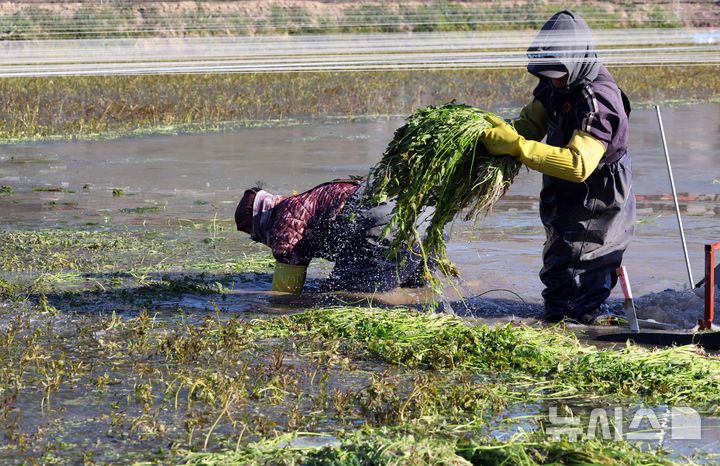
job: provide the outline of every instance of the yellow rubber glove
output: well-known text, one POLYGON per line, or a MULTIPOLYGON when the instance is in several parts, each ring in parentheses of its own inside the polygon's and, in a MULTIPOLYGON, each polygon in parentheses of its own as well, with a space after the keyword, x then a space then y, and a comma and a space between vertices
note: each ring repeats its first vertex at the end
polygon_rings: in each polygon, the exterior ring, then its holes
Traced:
POLYGON ((272 283, 272 291, 276 291, 297 294, 301 294, 302 288, 304 284, 306 277, 307 266, 286 264, 276 261, 274 271, 272 283))
POLYGON ((576 130, 566 147, 557 147, 535 141, 528 141, 517 133, 513 127, 497 117, 490 116, 485 118, 495 126, 486 130, 481 134, 480 139, 490 155, 509 155, 518 157, 520 161, 530 168, 551 176, 573 182, 582 182, 593 172, 604 154, 606 149, 602 142, 585 132, 576 130))
POLYGON ((493 115, 487 115, 484 119, 494 126, 487 129, 482 132, 480 138, 489 154, 494 155, 505 155, 520 156, 519 145, 521 137, 512 126, 508 124, 502 119, 493 115))
POLYGON ((548 118, 546 110, 539 100, 534 100, 521 110, 519 116, 512 121, 512 125, 519 134, 527 139, 539 141, 543 139, 547 132, 548 122, 548 118))

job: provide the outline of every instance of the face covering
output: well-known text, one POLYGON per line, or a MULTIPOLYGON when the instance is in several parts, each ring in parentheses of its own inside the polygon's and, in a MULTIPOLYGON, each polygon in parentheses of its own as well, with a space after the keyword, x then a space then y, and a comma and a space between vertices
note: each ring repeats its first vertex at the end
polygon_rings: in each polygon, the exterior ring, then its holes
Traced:
POLYGON ((527 69, 532 74, 542 79, 548 79, 540 73, 550 70, 567 70, 568 76, 566 90, 583 85, 594 80, 597 76, 602 65, 598 58, 595 45, 590 29, 584 19, 576 13, 570 10, 564 10, 552 16, 543 26, 528 51, 529 64, 527 69))

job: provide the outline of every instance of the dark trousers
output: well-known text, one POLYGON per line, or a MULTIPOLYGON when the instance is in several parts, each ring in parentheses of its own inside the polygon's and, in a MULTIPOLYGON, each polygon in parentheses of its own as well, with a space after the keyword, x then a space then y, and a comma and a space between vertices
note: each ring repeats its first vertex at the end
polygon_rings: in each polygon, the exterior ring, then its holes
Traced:
MULTIPOLYGON (((395 204, 393 200, 377 205, 369 205, 363 201, 364 185, 351 197, 329 227, 328 231, 321 235, 324 239, 324 243, 318 247, 318 256, 336 262, 329 277, 320 289, 324 291, 339 290, 368 292, 385 291, 398 287, 420 287, 424 285, 422 260, 419 255, 406 249, 401 250, 397 258, 388 258, 389 248, 389 239, 383 237, 383 230, 390 220, 392 211, 395 204)), ((421 231, 426 227, 427 221, 421 225, 421 231)))
POLYGON ((540 215, 546 230, 546 241, 543 253, 543 267, 540 272, 540 278, 545 286, 543 294, 547 319, 555 321, 567 317, 578 319, 583 314, 597 309, 609 296, 617 281, 616 268, 621 265, 623 255, 633 235, 635 218, 635 200, 632 188, 632 172, 630 158, 627 154, 618 161, 610 164, 601 164, 585 182, 574 183, 544 175, 540 200, 540 215))

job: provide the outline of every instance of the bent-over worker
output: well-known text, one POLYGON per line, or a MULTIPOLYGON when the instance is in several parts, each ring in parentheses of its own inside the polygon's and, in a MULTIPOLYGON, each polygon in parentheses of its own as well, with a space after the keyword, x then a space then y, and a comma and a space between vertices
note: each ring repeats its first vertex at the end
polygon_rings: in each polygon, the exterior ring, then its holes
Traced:
POLYGON ((356 178, 324 183, 297 195, 281 196, 256 188, 246 190, 235 212, 235 220, 238 230, 248 233, 253 240, 269 246, 276 261, 272 285, 274 291, 300 293, 306 278, 306 269, 313 258, 322 258, 336 263, 330 275, 320 288, 324 291, 338 290, 368 292, 383 291, 398 287, 423 287, 423 267, 420 256, 407 250, 400 251, 398 259, 388 259, 389 239, 382 237, 382 231, 389 221, 394 204, 392 201, 374 205, 368 204, 362 197, 366 183, 356 178))

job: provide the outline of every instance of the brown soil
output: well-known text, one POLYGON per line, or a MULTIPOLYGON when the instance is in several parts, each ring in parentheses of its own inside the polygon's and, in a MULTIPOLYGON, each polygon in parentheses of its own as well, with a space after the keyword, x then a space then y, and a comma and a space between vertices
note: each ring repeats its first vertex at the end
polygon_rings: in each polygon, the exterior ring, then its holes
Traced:
POLYGON ((445 2, 408 0, 397 2, 388 2, 373 0, 336 0, 314 1, 294 0, 202 1, 180 1, 174 2, 152 1, 57 1, 23 0, 25 1, 0 2, 0 18, 32 9, 60 17, 71 18, 80 11, 90 8, 113 8, 124 9, 123 17, 129 14, 135 24, 159 28, 161 35, 173 35, 173 31, 163 30, 162 26, 157 24, 157 15, 166 18, 186 18, 195 14, 220 20, 231 17, 247 20, 254 25, 271 18, 273 12, 283 11, 288 16, 301 12, 304 18, 296 21, 295 26, 316 25, 319 19, 330 21, 342 19, 345 13, 361 7, 376 6, 385 10, 398 11, 402 8, 419 9, 426 6, 441 9, 441 5, 476 11, 491 9, 509 8, 522 13, 524 7, 543 16, 536 19, 540 20, 556 9, 577 7, 582 10, 610 14, 619 19, 617 27, 641 24, 654 25, 653 21, 661 17, 686 26, 705 27, 716 27, 720 25, 720 2, 711 0, 680 1, 670 0, 652 1, 648 0, 563 2, 523 0, 508 1, 504 0, 492 2, 474 0, 445 2))

